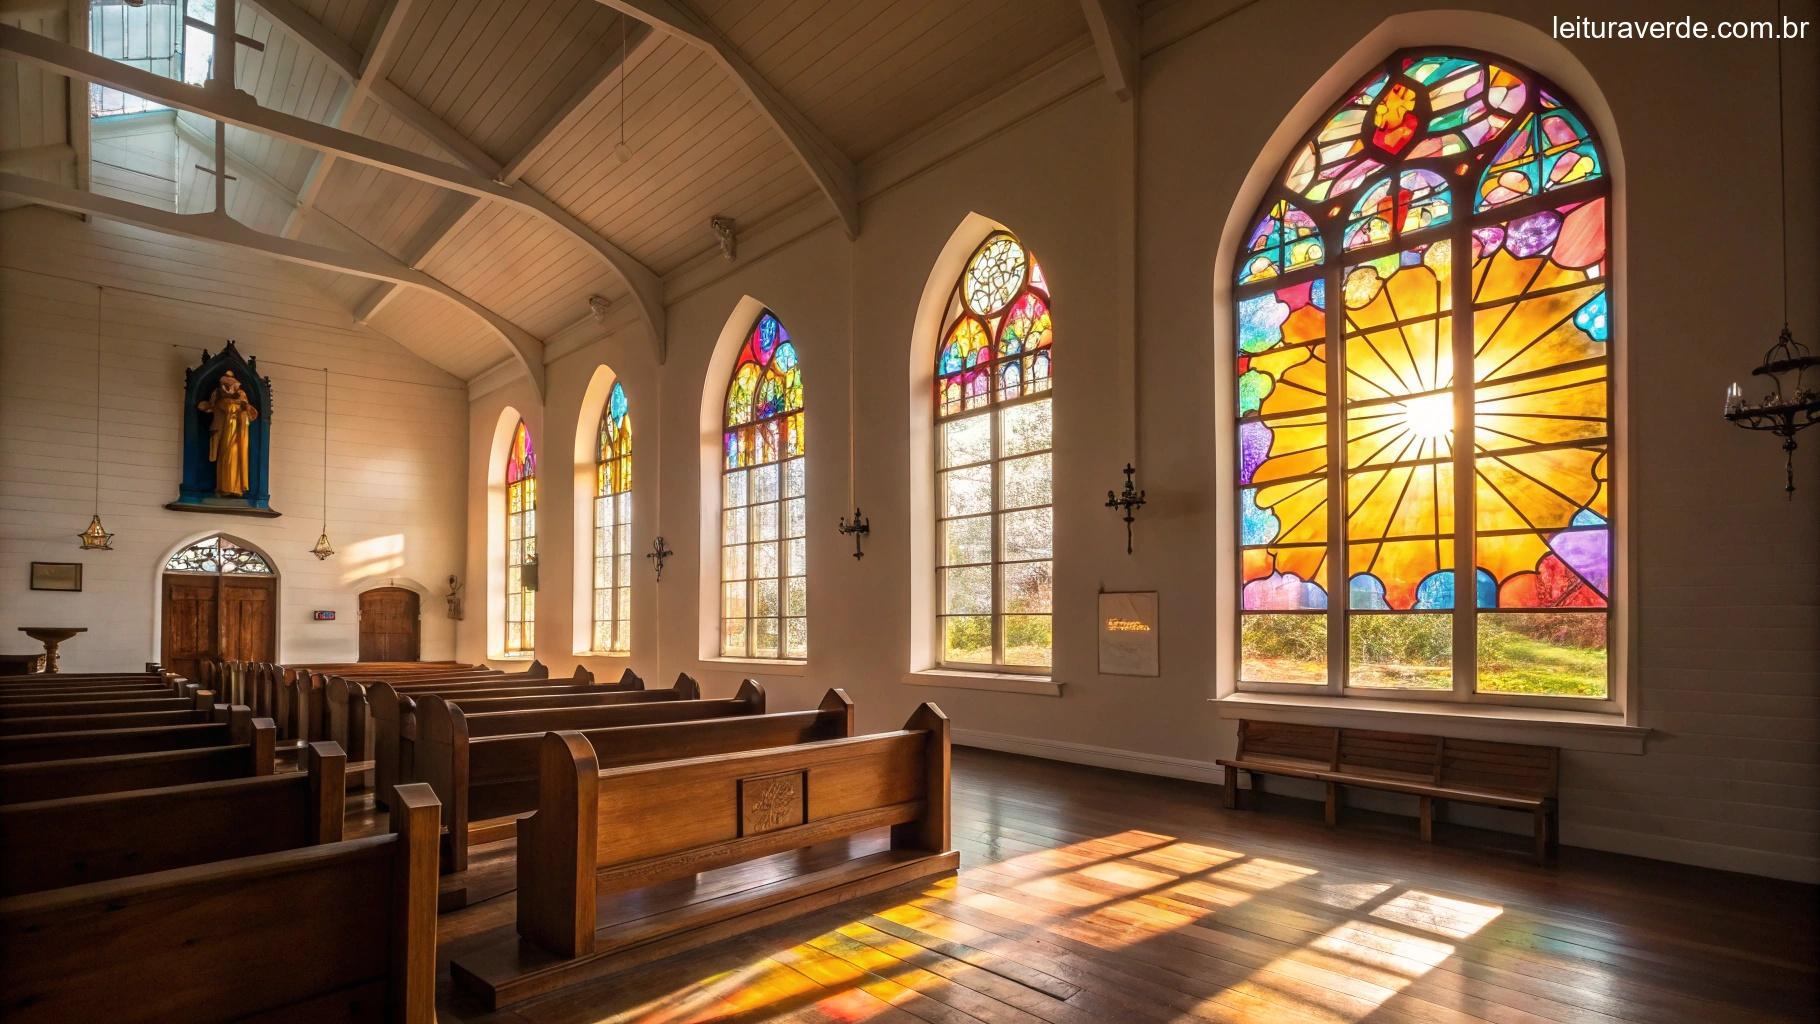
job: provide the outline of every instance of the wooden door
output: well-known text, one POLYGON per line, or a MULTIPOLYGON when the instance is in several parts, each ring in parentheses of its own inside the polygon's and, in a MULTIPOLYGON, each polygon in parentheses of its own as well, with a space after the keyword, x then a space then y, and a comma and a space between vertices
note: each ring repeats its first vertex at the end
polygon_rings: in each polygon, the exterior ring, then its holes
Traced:
POLYGON ((270 662, 276 660, 275 642, 276 620, 275 609, 276 579, 268 576, 222 576, 219 603, 220 637, 218 657, 224 660, 270 662))
POLYGON ((199 680, 201 662, 215 656, 217 645, 217 577, 166 574, 163 581, 162 665, 165 669, 193 680, 199 680))
POLYGON ((166 574, 163 583, 162 662, 166 669, 194 680, 201 679, 201 663, 211 660, 276 661, 276 578, 268 576, 242 577, 166 574))
POLYGON ((420 657, 420 610, 418 593, 403 588, 385 587, 361 593, 359 603, 360 626, 359 637, 359 660, 363 662, 374 661, 417 661, 420 657))

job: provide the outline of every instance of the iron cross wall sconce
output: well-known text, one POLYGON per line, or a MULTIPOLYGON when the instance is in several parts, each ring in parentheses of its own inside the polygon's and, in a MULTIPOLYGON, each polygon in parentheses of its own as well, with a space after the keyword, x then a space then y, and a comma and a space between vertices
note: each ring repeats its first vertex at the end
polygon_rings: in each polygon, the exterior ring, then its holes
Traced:
POLYGON ((1132 527, 1135 511, 1146 504, 1146 492, 1135 488, 1134 483, 1135 468, 1129 462, 1123 469, 1125 480, 1122 491, 1117 494, 1109 490, 1105 507, 1122 511, 1127 533, 1127 555, 1133 553, 1132 538, 1132 527))
POLYGON ((652 546, 652 551, 645 556, 654 561, 656 582, 660 583, 665 559, 676 553, 669 549, 663 536, 659 535, 655 539, 652 546))
POLYGON ((861 508, 856 504, 851 521, 844 517, 840 519, 837 529, 840 534, 853 536, 855 544, 855 550, 853 557, 857 560, 863 558, 862 539, 870 534, 869 520, 862 515, 861 508))
POLYGON ((1733 382, 1726 391, 1724 415, 1727 420, 1743 428, 1769 432, 1783 439, 1786 480, 1785 490, 1791 501, 1795 489, 1793 456, 1797 448, 1795 435, 1806 428, 1820 422, 1820 393, 1807 383, 1806 372, 1820 367, 1820 356, 1815 356, 1803 345, 1794 341, 1791 330, 1785 325, 1776 343, 1765 355, 1763 363, 1751 371, 1754 376, 1767 376, 1775 387, 1755 405, 1746 404, 1739 384, 1733 382), (1784 376, 1793 372, 1793 381, 1785 391, 1784 376))

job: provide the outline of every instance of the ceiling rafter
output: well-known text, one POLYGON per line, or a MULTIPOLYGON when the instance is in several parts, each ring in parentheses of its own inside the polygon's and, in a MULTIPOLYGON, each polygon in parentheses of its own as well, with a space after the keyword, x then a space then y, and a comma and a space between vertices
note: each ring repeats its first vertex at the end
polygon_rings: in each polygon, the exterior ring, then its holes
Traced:
POLYGON ((1141 23, 1135 0, 1081 0, 1082 7, 1100 62, 1106 84, 1121 101, 1131 98, 1137 88, 1141 23))
POLYGON ((708 20, 679 0, 595 0, 601 4, 651 25, 657 31, 674 36, 707 53, 734 77, 748 97, 781 134, 836 209, 849 238, 856 238, 860 228, 857 172, 854 162, 757 70, 732 45, 708 20))
POLYGON ((251 95, 236 89, 188 85, 13 26, 0 25, 0 51, 41 67, 145 97, 169 106, 286 140, 436 186, 513 205, 548 222, 584 244, 622 278, 632 292, 656 347, 661 351, 665 320, 661 283, 655 273, 540 192, 523 184, 505 185, 478 171, 259 105, 251 95))
POLYGON ((541 395, 544 386, 543 343, 497 313, 432 276, 406 266, 379 251, 352 252, 258 232, 230 218, 220 210, 202 214, 180 214, 67 187, 36 178, 10 173, 0 173, 0 193, 53 208, 134 225, 163 233, 234 247, 298 264, 422 289, 458 304, 483 320, 509 349, 523 370, 530 376, 541 395))
MULTIPOLYGON (((627 18, 634 23, 627 27, 626 44, 621 52, 599 66, 584 84, 552 115, 519 152, 498 171, 496 179, 506 184, 516 184, 527 168, 571 125, 612 87, 619 86, 626 66, 661 37, 646 24, 627 18)), ((399 256, 412 267, 419 266, 438 250, 471 215, 476 201, 468 201, 437 217, 399 256)), ((397 285, 381 281, 355 307, 356 318, 364 320, 377 314, 397 294, 397 285)), ((657 340, 657 360, 661 366, 667 359, 667 341, 660 336, 657 340)))

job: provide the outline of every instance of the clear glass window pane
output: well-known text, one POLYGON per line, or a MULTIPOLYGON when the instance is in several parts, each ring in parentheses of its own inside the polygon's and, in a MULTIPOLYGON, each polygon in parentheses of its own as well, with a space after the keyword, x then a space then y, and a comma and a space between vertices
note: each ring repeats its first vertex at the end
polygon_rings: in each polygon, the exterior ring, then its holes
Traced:
POLYGON ((1007 615, 1002 617, 1004 634, 1004 656, 1006 664, 1025 667, 1046 667, 1050 665, 1053 642, 1051 615, 1007 615))
POLYGON ((1052 467, 1050 453, 1046 453, 1005 460, 1000 467, 1001 492, 1000 508, 1022 508, 1049 504, 1052 500, 1051 489, 1052 467))
POLYGON ((977 664, 991 664, 993 660, 992 620, 988 615, 968 615, 964 616, 942 616, 944 638, 944 661, 956 663, 977 664))
POLYGON ((1002 592, 1006 611, 1021 613, 1050 613, 1053 609, 1053 588, 1052 563, 1048 561, 1005 564, 1002 568, 1002 592))
POLYGON ((1003 409, 1000 413, 1000 457, 1009 457, 1052 447, 1052 400, 1044 399, 1003 409))
POLYGON ((992 537, 991 516, 978 516, 964 519, 949 520, 942 524, 944 539, 945 565, 989 563, 992 559, 992 537))
POLYGON ((1478 691, 1486 693, 1581 697, 1604 700, 1609 694, 1608 617, 1606 611, 1510 612, 1481 610, 1477 618, 1478 691))
POLYGON ((1452 615, 1444 613, 1354 613, 1348 618, 1349 650, 1348 685, 1358 687, 1415 690, 1452 690, 1452 615))
POLYGON ((991 423, 986 413, 944 422, 941 427, 942 442, 941 465, 945 467, 958 466, 989 461, 992 456, 991 423))

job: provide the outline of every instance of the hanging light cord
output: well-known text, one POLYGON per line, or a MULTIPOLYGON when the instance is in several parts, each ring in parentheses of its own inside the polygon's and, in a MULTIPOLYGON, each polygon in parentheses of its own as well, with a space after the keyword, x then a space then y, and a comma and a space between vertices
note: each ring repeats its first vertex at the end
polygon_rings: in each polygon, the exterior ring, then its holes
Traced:
POLYGON ((324 414, 322 476, 323 485, 322 506, 322 532, 326 537, 326 509, 328 474, 329 385, 329 368, 323 367, 324 389, 324 414))
POLYGON ((625 144, 625 132, 626 63, 628 50, 627 17, 622 14, 620 18, 621 26, 621 60, 618 67, 619 89, 619 133, 618 143, 622 148, 625 144))
POLYGON ((101 482, 101 467, 102 445, 101 441, 102 421, 102 322, 105 287, 97 284, 97 307, 95 337, 96 343, 96 354, 95 358, 96 372, 95 458, 94 462, 95 474, 95 516, 99 516, 99 502, 101 482))
POLYGON ((1785 24, 1782 0, 1777 0, 1776 4, 1778 36, 1775 43, 1776 57, 1776 88, 1778 99, 1778 122, 1777 126, 1779 193, 1782 216, 1779 223, 1779 232, 1782 263, 1782 299, 1785 331, 1789 323, 1789 279, 1787 241, 1787 229, 1788 217, 1786 171, 1786 121, 1783 67, 1783 41, 1779 33, 1785 24))

